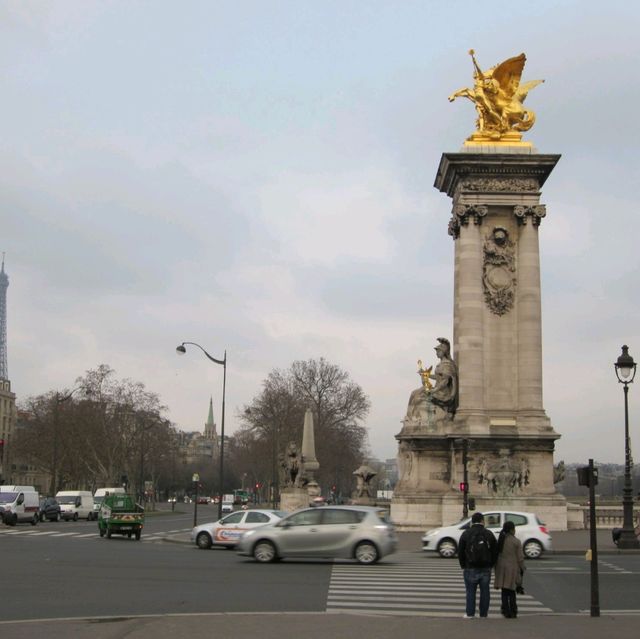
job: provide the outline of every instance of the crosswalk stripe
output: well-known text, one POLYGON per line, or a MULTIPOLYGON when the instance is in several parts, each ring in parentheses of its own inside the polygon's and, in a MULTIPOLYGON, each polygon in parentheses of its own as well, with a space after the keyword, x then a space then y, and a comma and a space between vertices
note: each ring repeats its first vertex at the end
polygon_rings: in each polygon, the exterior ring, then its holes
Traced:
MULTIPOLYGON (((461 615, 464 610, 465 590, 461 571, 457 562, 436 563, 417 557, 414 553, 400 552, 375 566, 333 565, 326 604, 326 612, 354 612, 376 614, 395 614, 452 617, 461 615)), ((553 611, 529 595, 523 595, 518 598, 519 612, 537 614, 553 611)), ((489 609, 494 614, 500 614, 500 597, 494 594, 489 609)))

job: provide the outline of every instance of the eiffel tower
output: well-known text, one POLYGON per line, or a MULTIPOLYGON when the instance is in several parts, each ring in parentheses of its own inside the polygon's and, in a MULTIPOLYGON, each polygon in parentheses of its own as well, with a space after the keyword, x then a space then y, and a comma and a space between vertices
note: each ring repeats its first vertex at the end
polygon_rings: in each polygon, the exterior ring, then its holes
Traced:
POLYGON ((7 291, 9 284, 9 279, 4 269, 4 252, 2 258, 2 263, 0 271, 0 380, 8 380, 7 345, 7 308, 6 303, 7 295, 7 291))

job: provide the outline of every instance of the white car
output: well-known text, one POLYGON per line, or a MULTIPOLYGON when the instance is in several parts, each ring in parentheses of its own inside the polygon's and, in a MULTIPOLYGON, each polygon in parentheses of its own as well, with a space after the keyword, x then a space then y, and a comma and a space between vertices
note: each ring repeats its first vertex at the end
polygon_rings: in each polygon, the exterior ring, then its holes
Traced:
POLYGON ((288 513, 281 511, 264 509, 244 510, 235 511, 215 522, 204 524, 194 527, 191 533, 191 539, 200 549, 208 549, 214 545, 231 548, 235 546, 240 538, 246 531, 263 525, 279 521, 288 513))
MULTIPOLYGON (((551 538, 546 527, 534 513, 507 511, 492 511, 483 513, 485 520, 485 527, 491 530, 497 538, 505 521, 513 521, 515 525, 516 536, 522 543, 525 556, 530 559, 539 558, 543 552, 551 550, 551 538)), ((471 518, 467 518, 454 525, 428 530, 422 538, 423 550, 437 552, 444 558, 454 557, 457 553, 458 542, 462 534, 471 524, 471 518)))

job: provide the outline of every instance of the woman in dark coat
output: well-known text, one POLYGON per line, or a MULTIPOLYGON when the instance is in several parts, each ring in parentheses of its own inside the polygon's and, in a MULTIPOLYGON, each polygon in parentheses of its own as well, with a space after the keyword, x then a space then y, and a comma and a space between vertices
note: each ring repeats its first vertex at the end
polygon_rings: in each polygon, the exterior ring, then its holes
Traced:
POLYGON ((502 599, 501 611, 504 617, 511 618, 517 617, 516 589, 522 585, 522 577, 525 569, 524 562, 524 555, 521 542, 515 535, 515 524, 511 521, 507 521, 503 526, 498 542, 498 557, 495 570, 494 588, 501 589, 502 599))

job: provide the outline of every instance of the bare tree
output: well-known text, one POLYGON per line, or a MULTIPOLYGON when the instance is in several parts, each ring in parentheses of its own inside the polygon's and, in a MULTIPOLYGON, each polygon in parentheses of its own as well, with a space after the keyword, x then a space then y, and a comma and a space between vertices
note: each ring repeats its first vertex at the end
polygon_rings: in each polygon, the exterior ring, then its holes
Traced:
POLYGON ((365 419, 370 407, 370 401, 360 386, 351 380, 347 372, 323 359, 294 362, 287 371, 273 370, 264 382, 262 391, 239 415, 242 426, 235 439, 242 438, 233 449, 238 472, 259 472, 264 477, 277 480, 279 455, 290 440, 301 442, 305 409, 312 408, 315 418, 316 455, 320 464, 318 480, 327 491, 334 485, 342 488, 343 493, 349 493, 352 480, 351 474, 367 454, 367 433, 361 422, 365 419))

